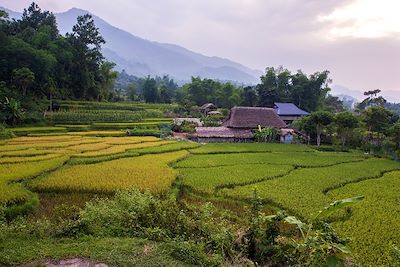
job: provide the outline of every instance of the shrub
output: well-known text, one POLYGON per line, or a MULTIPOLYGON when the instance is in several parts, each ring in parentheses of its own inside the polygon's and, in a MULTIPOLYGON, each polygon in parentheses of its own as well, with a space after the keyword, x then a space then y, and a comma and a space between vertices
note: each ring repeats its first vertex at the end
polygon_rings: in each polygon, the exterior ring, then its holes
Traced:
POLYGON ((279 133, 279 129, 275 128, 269 127, 263 129, 262 130, 260 126, 259 128, 254 134, 254 138, 259 142, 267 142, 269 143, 278 141, 279 133))
POLYGON ((15 137, 15 136, 11 130, 7 129, 1 124, 0 125, 0 140, 7 139, 9 139, 15 137))

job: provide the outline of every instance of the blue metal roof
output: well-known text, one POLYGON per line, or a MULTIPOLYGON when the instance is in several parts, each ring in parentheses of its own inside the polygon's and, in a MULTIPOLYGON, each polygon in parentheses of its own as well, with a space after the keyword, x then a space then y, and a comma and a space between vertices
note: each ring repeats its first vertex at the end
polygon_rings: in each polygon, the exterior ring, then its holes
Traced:
POLYGON ((275 108, 275 109, 278 115, 309 115, 309 113, 299 108, 295 105, 292 103, 280 103, 276 102, 275 104, 274 102, 275 108))

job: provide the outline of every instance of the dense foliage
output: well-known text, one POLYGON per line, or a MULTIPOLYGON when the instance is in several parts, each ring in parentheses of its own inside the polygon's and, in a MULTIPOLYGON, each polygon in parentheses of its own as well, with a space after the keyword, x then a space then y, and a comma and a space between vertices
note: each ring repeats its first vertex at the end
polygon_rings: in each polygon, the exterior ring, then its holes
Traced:
MULTIPOLYGON (((34 102, 39 99, 47 99, 51 102, 55 98, 62 98, 100 100, 109 99, 113 94, 113 83, 117 75, 113 70, 114 64, 104 60, 101 50, 101 45, 105 43, 94 23, 93 18, 88 14, 78 17, 76 25, 73 26, 72 31, 64 36, 60 35, 57 26, 56 19, 53 13, 41 10, 37 4, 33 3, 23 12, 22 18, 18 20, 10 20, 3 11, 0 18, 0 55, 2 59, 0 63, 0 101, 4 104, 7 97, 7 104, 14 101, 22 104, 20 111, 24 109, 30 111, 41 108, 34 102)), ((13 124, 17 123, 17 116, 1 118, 8 123, 13 124)), ((42 112, 47 109, 48 105, 42 108, 42 112)))

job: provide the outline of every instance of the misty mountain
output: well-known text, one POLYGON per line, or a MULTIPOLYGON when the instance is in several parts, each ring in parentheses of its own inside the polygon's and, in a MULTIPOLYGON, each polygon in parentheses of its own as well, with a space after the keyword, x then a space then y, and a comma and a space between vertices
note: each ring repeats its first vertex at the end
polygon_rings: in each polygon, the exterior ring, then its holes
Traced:
MULTIPOLYGON (((153 75, 169 75, 177 80, 185 81, 190 80, 191 76, 197 76, 225 81, 232 81, 247 84, 252 84, 257 83, 262 72, 248 68, 238 63, 223 58, 206 56, 199 54, 177 45, 161 43, 146 40, 113 26, 99 17, 92 14, 96 25, 99 29, 106 43, 103 47, 103 53, 107 59, 117 64, 116 69, 120 71, 124 68, 127 73, 138 76, 153 75)), ((77 17, 90 12, 75 8, 62 13, 55 13, 60 33, 64 34, 72 31, 72 27, 76 22, 77 17)), ((9 12, 10 18, 20 18, 22 14, 9 10, 5 10, 9 12)))

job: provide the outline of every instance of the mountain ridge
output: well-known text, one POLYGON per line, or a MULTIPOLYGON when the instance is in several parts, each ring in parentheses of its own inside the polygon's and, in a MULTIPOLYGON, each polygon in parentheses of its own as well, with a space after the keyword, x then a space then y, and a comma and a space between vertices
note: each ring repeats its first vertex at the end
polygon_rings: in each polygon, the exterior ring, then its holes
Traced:
MULTIPOLYGON (((64 12, 54 13, 56 17, 58 25, 61 35, 72 31, 72 27, 76 22, 76 18, 81 15, 88 13, 92 15, 96 25, 106 42, 103 48, 103 53, 107 59, 116 63, 116 69, 120 71, 124 68, 127 73, 138 76, 155 75, 169 75, 177 80, 188 81, 193 76, 199 76, 203 78, 209 78, 246 84, 254 84, 258 82, 261 71, 251 69, 241 64, 228 59, 215 56, 206 56, 175 44, 163 43, 144 39, 129 32, 114 26, 98 16, 89 11, 74 7, 64 12)), ((9 13, 11 18, 20 18, 22 14, 6 8, 4 9, 9 13)))

